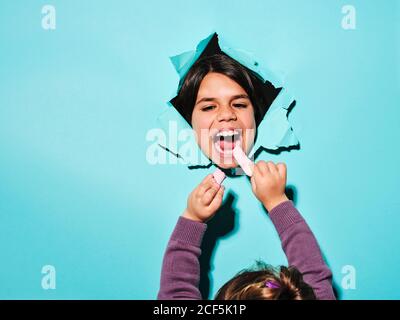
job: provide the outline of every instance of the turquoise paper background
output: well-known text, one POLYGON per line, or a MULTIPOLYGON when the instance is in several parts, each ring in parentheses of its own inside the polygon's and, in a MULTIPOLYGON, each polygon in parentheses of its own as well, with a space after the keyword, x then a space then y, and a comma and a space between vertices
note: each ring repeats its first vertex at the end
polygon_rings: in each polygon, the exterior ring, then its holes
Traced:
MULTIPOLYGON (((295 203, 315 233, 333 274, 340 299, 399 299, 400 280, 395 276, 400 262, 399 248, 400 204, 398 197, 400 154, 397 149, 400 133, 400 44, 400 10, 398 1, 266 1, 51 1, 19 1, 3 0, 0 7, 0 299, 153 299, 157 295, 162 257, 171 232, 191 190, 212 170, 190 170, 184 165, 150 165, 146 160, 146 151, 152 142, 146 141, 147 131, 158 126, 156 118, 167 107, 166 103, 176 89, 178 77, 168 57, 194 48, 201 39, 216 31, 236 47, 254 52, 262 65, 285 75, 285 85, 298 102, 288 117, 300 142, 300 149, 275 155, 262 152, 260 159, 286 162, 288 169, 288 184, 296 191, 295 203), (355 30, 342 30, 342 5, 351 4, 356 8, 357 26, 355 30), (41 28, 42 5, 56 6, 56 30, 47 31, 41 28), (57 271, 56 290, 43 290, 41 269, 45 265, 53 265, 57 271), (341 288, 342 268, 350 264, 356 268, 356 289, 341 288)), ((235 194, 236 221, 234 230, 218 241, 211 260, 211 295, 238 271, 260 258, 274 265, 286 263, 276 232, 251 191, 250 185, 245 177, 225 180, 226 191, 235 194)))

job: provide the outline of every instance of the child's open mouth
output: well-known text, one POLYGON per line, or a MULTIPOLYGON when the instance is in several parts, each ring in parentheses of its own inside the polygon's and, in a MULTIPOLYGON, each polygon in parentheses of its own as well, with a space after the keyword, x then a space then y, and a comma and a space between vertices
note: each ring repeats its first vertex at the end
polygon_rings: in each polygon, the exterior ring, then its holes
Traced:
POLYGON ((231 155, 234 148, 238 141, 241 141, 241 130, 236 129, 234 130, 222 130, 216 133, 213 137, 213 144, 215 148, 220 154, 225 155, 231 155))

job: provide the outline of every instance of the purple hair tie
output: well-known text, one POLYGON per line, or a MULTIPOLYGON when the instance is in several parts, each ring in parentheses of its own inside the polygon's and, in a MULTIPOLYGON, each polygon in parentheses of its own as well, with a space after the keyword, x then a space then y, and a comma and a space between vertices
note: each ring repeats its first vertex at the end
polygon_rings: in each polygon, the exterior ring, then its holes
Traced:
POLYGON ((276 289, 280 288, 280 285, 272 281, 266 281, 265 283, 265 287, 272 288, 272 289, 276 289))

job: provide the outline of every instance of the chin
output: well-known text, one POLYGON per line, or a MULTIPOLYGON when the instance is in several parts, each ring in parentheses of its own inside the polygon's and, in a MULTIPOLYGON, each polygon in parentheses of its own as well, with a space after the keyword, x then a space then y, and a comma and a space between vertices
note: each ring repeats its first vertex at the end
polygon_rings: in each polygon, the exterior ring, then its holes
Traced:
POLYGON ((238 166, 238 164, 234 161, 228 161, 230 162, 226 161, 227 162, 221 161, 213 161, 217 166, 223 169, 230 169, 237 168, 238 166))
POLYGON ((211 161, 219 167, 223 169, 228 169, 237 168, 238 164, 233 156, 233 151, 231 150, 223 152, 218 151, 214 149, 215 153, 214 151, 210 156, 211 161))

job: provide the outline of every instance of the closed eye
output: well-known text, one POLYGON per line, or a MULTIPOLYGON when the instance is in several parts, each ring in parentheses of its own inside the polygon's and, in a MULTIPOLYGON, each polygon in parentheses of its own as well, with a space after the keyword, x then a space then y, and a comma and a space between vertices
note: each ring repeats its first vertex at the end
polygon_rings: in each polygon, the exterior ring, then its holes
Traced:
POLYGON ((207 106, 203 108, 202 107, 202 111, 208 111, 213 109, 214 108, 216 107, 214 106, 207 106))
POLYGON ((245 108, 248 106, 245 104, 234 104, 235 107, 240 108, 245 108))

